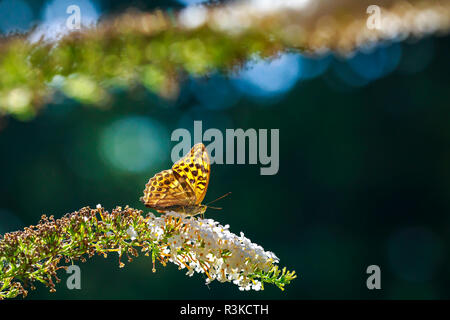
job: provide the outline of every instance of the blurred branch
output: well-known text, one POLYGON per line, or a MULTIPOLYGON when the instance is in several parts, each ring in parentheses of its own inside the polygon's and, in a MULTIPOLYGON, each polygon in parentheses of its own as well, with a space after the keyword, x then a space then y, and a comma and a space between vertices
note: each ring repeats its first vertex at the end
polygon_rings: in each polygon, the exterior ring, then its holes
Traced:
POLYGON ((372 1, 363 0, 319 1, 306 0, 290 1, 249 0, 218 6, 194 6, 177 13, 157 11, 150 13, 130 11, 118 17, 106 19, 96 26, 66 35, 56 42, 43 39, 35 43, 28 40, 30 34, 5 36, 0 39, 0 114, 12 115, 20 119, 31 119, 43 104, 51 100, 54 92, 59 89, 68 96, 87 104, 102 105, 109 103, 108 90, 115 87, 129 87, 139 84, 160 95, 169 98, 177 96, 180 81, 185 75, 202 76, 215 71, 232 72, 241 66, 246 60, 258 57, 267 58, 287 50, 295 50, 316 56, 331 51, 348 57, 355 49, 371 47, 383 41, 399 41, 409 38, 419 38, 432 34, 447 34, 450 28, 450 0, 404 1, 376 1, 380 9, 379 20, 376 28, 368 27, 369 14, 367 10, 372 1))
POLYGON ((50 291, 55 292, 54 278, 58 283, 57 270, 68 267, 59 265, 62 259, 67 263, 75 261, 79 259, 83 262, 96 254, 106 257, 111 251, 119 255, 119 267, 123 267, 122 258, 125 254, 129 263, 139 254, 137 248, 147 256, 152 256, 154 273, 156 259, 164 266, 169 262, 176 264, 180 269, 187 269, 187 275, 192 276, 194 272, 206 274, 206 283, 216 280, 223 282, 233 282, 242 290, 264 290, 263 283, 274 284, 281 289, 296 277, 295 273, 277 269, 278 258, 272 253, 253 243, 242 234, 238 236, 228 231, 228 225, 224 227, 210 219, 187 218, 175 213, 170 213, 157 217, 150 213, 147 217, 142 216, 142 211, 126 207, 118 207, 109 214, 98 204, 97 209, 83 208, 79 211, 68 214, 57 220, 43 216, 39 224, 20 231, 5 234, 0 240, 0 299, 15 297, 22 294, 24 298, 28 294, 25 288, 28 284, 34 289, 33 282, 38 281, 50 287, 50 291))

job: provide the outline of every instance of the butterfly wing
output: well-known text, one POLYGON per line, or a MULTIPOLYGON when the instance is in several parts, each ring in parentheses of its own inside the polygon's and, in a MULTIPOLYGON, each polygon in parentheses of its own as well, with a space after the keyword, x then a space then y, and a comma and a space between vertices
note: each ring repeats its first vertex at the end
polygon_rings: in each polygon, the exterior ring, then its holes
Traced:
POLYGON ((192 148, 190 152, 174 164, 172 168, 174 175, 181 184, 187 184, 194 191, 196 200, 194 204, 199 204, 204 200, 209 182, 210 170, 210 160, 206 148, 202 143, 198 143, 192 148))
POLYGON ((148 207, 158 209, 162 209, 174 206, 187 206, 192 205, 196 202, 196 197, 194 192, 189 185, 180 183, 180 182, 175 176, 172 170, 168 169, 161 172, 150 178, 144 191, 144 195, 140 200, 148 207))

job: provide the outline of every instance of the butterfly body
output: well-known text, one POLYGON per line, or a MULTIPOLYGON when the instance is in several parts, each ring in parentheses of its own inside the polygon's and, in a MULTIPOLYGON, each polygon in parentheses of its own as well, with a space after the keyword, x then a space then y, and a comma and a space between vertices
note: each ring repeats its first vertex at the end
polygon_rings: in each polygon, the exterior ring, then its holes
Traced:
POLYGON ((149 180, 144 191, 144 195, 141 200, 147 207, 152 208, 160 212, 167 212, 172 211, 187 215, 203 214, 206 210, 206 206, 201 204, 206 194, 209 181, 210 167, 210 160, 205 146, 201 143, 194 146, 187 154, 173 165, 172 168, 158 173, 149 180))
POLYGON ((198 214, 202 214, 206 211, 207 207, 206 205, 193 205, 189 206, 175 206, 167 207, 164 209, 168 212, 172 211, 175 212, 181 213, 187 215, 191 215, 193 216, 198 214))

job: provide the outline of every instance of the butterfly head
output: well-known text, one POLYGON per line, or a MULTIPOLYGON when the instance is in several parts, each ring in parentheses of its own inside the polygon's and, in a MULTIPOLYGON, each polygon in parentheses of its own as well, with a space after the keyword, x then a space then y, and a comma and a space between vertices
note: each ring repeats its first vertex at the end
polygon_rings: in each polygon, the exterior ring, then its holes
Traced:
POLYGON ((205 205, 199 205, 198 208, 199 206, 198 211, 199 209, 198 214, 204 214, 206 210, 208 207, 205 205))

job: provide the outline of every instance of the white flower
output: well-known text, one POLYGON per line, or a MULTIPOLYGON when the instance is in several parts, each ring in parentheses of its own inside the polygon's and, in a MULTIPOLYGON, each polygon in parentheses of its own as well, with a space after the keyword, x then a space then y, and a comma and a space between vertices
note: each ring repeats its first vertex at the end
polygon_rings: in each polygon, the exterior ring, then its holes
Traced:
POLYGON ((260 246, 253 243, 241 232, 239 236, 230 232, 229 225, 222 226, 218 222, 211 219, 206 219, 187 217, 178 213, 170 212, 162 216, 153 218, 147 222, 151 234, 157 242, 165 238, 167 230, 171 230, 170 236, 161 245, 162 253, 172 262, 178 265, 180 269, 187 268, 187 275, 192 276, 194 272, 207 274, 206 284, 214 280, 222 282, 232 282, 239 286, 241 290, 262 290, 262 282, 248 277, 254 273, 255 269, 266 272, 270 271, 279 260, 272 252, 266 251, 260 246))
POLYGON ((138 235, 133 226, 130 225, 128 229, 127 228, 127 233, 131 240, 135 240, 136 239, 138 235))
POLYGON ((261 290, 262 286, 261 287, 261 282, 256 280, 254 284, 252 284, 252 289, 256 291, 257 291, 261 290))
POLYGON ((168 239, 168 242, 170 246, 172 251, 176 251, 177 249, 181 247, 181 246, 184 242, 184 241, 180 235, 175 235, 168 239))
POLYGON ((148 223, 149 228, 152 236, 158 241, 161 240, 164 233, 164 230, 156 223, 152 220, 151 219, 148 223))
POLYGON ((187 9, 182 10, 179 16, 179 20, 181 24, 182 25, 187 28, 190 29, 198 28, 204 24, 207 18, 207 13, 208 15, 207 9, 201 6, 192 6, 190 7, 185 8, 187 9))

